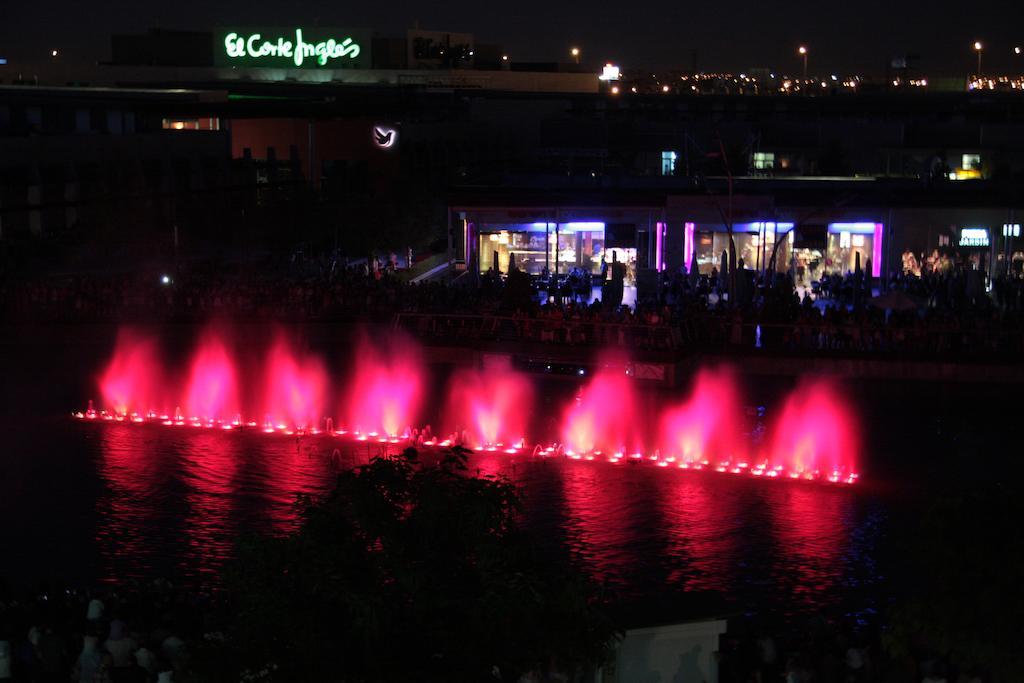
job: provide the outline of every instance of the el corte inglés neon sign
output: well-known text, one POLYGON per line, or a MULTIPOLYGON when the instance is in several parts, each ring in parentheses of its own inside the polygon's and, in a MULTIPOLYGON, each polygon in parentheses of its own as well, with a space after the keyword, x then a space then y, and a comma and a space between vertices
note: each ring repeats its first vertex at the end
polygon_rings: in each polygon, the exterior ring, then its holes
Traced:
POLYGON ((302 29, 295 29, 294 42, 283 37, 269 38, 257 32, 247 36, 232 32, 227 34, 224 39, 224 45, 227 56, 233 59, 283 58, 293 60, 296 67, 300 67, 306 59, 311 59, 321 66, 326 66, 329 60, 345 58, 354 59, 360 54, 361 48, 350 36, 341 40, 329 39, 325 41, 313 43, 304 41, 302 29))

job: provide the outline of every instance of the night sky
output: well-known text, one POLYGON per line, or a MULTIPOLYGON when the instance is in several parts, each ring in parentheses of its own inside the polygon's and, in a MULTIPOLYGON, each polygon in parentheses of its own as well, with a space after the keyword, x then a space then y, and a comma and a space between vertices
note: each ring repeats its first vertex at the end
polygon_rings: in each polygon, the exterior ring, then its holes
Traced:
POLYGON ((418 18, 423 28, 472 32, 480 43, 500 43, 513 58, 522 61, 568 61, 568 46, 578 44, 588 62, 618 61, 625 67, 690 67, 695 49, 700 70, 743 70, 760 66, 797 74, 800 69, 796 45, 809 45, 811 73, 861 73, 880 76, 892 55, 920 54, 919 69, 930 75, 964 75, 976 63, 971 43, 978 38, 986 44, 984 72, 1024 72, 1024 57, 1013 57, 1013 45, 1024 45, 1024 0, 939 0, 932 2, 809 0, 630 0, 617 3, 537 0, 498 1, 476 0, 361 2, 320 1, 300 3, 265 0, 90 1, 86 0, 0 0, 0 55, 14 62, 44 60, 53 47, 62 50, 63 59, 93 61, 109 57, 109 35, 118 32, 138 32, 150 27, 204 29, 221 25, 326 25, 363 27, 398 36, 418 18))

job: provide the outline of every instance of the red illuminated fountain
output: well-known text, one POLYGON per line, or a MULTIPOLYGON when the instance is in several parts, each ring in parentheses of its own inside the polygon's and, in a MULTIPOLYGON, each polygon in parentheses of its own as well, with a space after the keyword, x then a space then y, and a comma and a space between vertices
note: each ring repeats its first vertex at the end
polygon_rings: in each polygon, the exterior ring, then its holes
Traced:
POLYGON ((528 426, 527 422, 533 402, 533 391, 528 379, 512 371, 497 372, 490 374, 474 370, 462 370, 453 375, 450 384, 446 426, 451 426, 459 436, 459 441, 472 448, 493 450, 522 443, 528 426))
POLYGON ((748 464, 744 451, 749 447, 742 435, 747 431, 742 416, 743 404, 734 374, 727 367, 714 370, 702 369, 696 375, 691 392, 685 402, 663 412, 661 423, 660 451, 663 461, 685 468, 701 469, 708 467, 731 469, 735 467, 747 468, 748 464))
POLYGON ((215 420, 236 420, 240 412, 237 389, 235 365, 225 346, 221 336, 215 333, 205 335, 193 359, 184 404, 187 415, 197 417, 204 421, 215 420))
POLYGON ((566 455, 573 457, 586 457, 603 453, 615 460, 627 452, 636 456, 644 449, 640 437, 635 395, 632 382, 617 359, 607 359, 605 366, 579 393, 565 412, 562 430, 562 438, 566 455))
POLYGON ((642 410, 623 358, 606 358, 601 368, 564 409, 558 443, 527 442, 526 433, 532 415, 533 393, 529 380, 513 372, 459 371, 453 376, 446 406, 444 429, 457 432, 452 438, 436 438, 428 431, 415 428, 425 383, 424 365, 415 344, 405 338, 361 339, 347 395, 341 400, 346 422, 335 423, 327 414, 328 378, 322 361, 314 355, 298 352, 282 334, 271 346, 264 367, 262 386, 245 386, 224 337, 213 331, 205 333, 192 358, 186 375, 181 396, 172 396, 165 388, 155 341, 127 330, 119 335, 113 357, 99 380, 103 408, 74 414, 85 421, 153 423, 176 427, 260 430, 269 434, 297 434, 380 444, 385 449, 414 445, 428 449, 459 444, 478 450, 547 457, 562 455, 575 460, 642 463, 663 468, 697 470, 771 480, 807 480, 849 484, 857 482, 858 428, 854 413, 832 383, 822 379, 805 381, 787 397, 765 443, 755 448, 747 434, 738 380, 728 369, 700 370, 683 402, 655 411, 642 410), (242 404, 244 395, 253 395, 254 404, 242 404))
POLYGON ((120 420, 133 414, 143 414, 162 407, 162 398, 158 395, 163 383, 157 346, 154 340, 128 328, 119 332, 113 357, 100 377, 99 383, 104 405, 113 411, 120 420))
POLYGON ((852 410, 831 381, 820 379, 806 380, 789 395, 773 428, 770 446, 771 465, 778 471, 785 471, 790 478, 818 479, 824 477, 833 482, 844 481, 851 484, 857 477, 856 458, 860 448, 857 424, 852 410))
POLYGON ((286 339, 280 336, 271 348, 266 365, 266 379, 264 399, 264 430, 293 428, 299 430, 316 431, 324 414, 324 400, 327 390, 327 374, 321 361, 313 355, 297 356, 286 339))
POLYGON ((358 346, 354 377, 347 400, 348 423, 355 432, 376 436, 380 434, 393 438, 407 433, 418 413, 422 383, 422 365, 417 348, 409 341, 401 337, 372 341, 368 336, 363 336, 358 346))

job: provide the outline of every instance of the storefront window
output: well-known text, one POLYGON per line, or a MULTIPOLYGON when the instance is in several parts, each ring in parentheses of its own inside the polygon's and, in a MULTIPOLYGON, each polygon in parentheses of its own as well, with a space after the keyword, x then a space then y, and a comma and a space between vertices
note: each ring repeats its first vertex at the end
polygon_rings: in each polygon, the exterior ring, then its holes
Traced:
MULTIPOLYGON (((546 267, 552 272, 564 274, 576 266, 594 274, 601 273, 601 262, 605 254, 605 232, 603 223, 565 223, 558 226, 557 231, 554 223, 533 223, 525 224, 485 225, 481 227, 478 239, 480 272, 485 272, 494 267, 496 257, 498 271, 506 274, 513 257, 518 268, 532 275, 541 275, 546 267)), ((635 262, 635 249, 618 251, 630 251, 635 262)))
POLYGON ((824 266, 824 273, 842 275, 855 271, 857 255, 860 255, 860 266, 862 271, 866 271, 868 259, 872 257, 874 240, 872 235, 857 234, 846 231, 842 231, 837 234, 833 233, 828 235, 827 250, 827 256, 824 266))
MULTIPOLYGON (((776 271, 782 272, 788 269, 791 249, 788 237, 792 224, 779 224, 778 234, 774 223, 746 223, 737 225, 737 230, 733 235, 736 248, 737 259, 742 259, 744 268, 761 271, 771 260, 774 251, 776 259, 776 271), (775 245, 776 240, 781 241, 776 250, 775 245), (755 226, 753 230, 748 226, 755 226)), ((729 247, 728 233, 723 230, 695 232, 695 252, 697 257, 698 271, 703 274, 710 274, 713 268, 721 272, 721 259, 723 252, 728 253, 729 247)))
POLYGON ((500 272, 507 273, 510 265, 510 260, 513 256, 518 268, 530 274, 541 274, 545 264, 545 234, 541 232, 502 231, 482 233, 479 238, 480 269, 483 273, 494 267, 494 259, 497 254, 497 267, 500 272))

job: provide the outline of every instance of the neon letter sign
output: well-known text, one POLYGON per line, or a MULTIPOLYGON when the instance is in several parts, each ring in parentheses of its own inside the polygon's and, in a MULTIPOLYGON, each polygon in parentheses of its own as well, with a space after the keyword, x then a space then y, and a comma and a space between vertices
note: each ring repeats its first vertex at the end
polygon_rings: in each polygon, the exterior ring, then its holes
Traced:
POLYGON ((241 36, 236 32, 229 33, 225 36, 224 43, 225 52, 229 58, 235 59, 248 58, 257 59, 269 57, 279 57, 293 60, 296 67, 301 66, 307 58, 314 59, 318 65, 325 66, 329 60, 344 58, 354 59, 359 56, 362 47, 349 36, 339 41, 332 38, 325 41, 310 43, 304 41, 302 29, 296 28, 294 43, 280 36, 273 40, 265 39, 261 33, 254 33, 248 36, 241 36))

